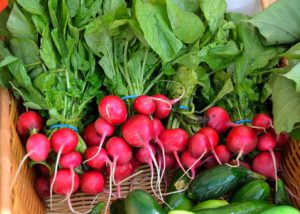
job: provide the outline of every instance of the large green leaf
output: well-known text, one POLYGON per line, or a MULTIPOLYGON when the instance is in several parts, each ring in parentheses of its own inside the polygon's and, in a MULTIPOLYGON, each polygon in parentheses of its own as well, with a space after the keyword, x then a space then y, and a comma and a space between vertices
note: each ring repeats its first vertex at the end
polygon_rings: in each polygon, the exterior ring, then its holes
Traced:
POLYGON ((47 14, 44 3, 44 0, 43 1, 39 0, 17 0, 17 1, 24 9, 32 14, 40 15, 43 16, 47 17, 47 14))
POLYGON ((300 123, 300 93, 295 91, 295 88, 292 80, 290 80, 280 75, 275 75, 275 76, 272 82, 272 98, 273 106, 274 126, 277 133, 284 131, 288 132, 288 133, 292 131, 296 123, 300 123))
POLYGON ((191 12, 187 12, 180 9, 173 1, 174 0, 167 0, 167 10, 172 29, 175 35, 184 42, 187 43, 192 43, 196 41, 197 39, 201 38, 205 30, 205 27, 201 19, 195 14, 191 12))
POLYGON ((180 9, 184 11, 195 12, 198 10, 199 10, 199 0, 183 0, 185 1, 179 0, 172 0, 180 9))
POLYGON ((146 40, 155 52, 157 52, 164 62, 168 62, 175 58, 179 51, 183 46, 182 42, 178 39, 175 36, 171 30, 168 24, 168 19, 165 6, 161 4, 152 4, 148 2, 141 0, 136 0, 135 8, 136 16, 141 28, 144 33, 146 40))
POLYGON ((300 63, 297 64, 297 65, 293 67, 290 71, 282 75, 289 79, 295 82, 296 86, 296 92, 300 92, 300 63))
POLYGON ((264 11, 248 21, 258 28, 264 39, 265 44, 270 45, 290 43, 295 42, 300 40, 300 30, 299 26, 300 20, 300 0, 280 0, 273 4, 264 11))

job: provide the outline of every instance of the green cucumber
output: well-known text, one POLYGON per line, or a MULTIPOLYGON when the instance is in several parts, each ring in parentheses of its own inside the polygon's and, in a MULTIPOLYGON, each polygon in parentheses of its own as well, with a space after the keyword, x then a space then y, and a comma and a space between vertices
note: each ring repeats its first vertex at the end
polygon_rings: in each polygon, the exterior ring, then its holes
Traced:
POLYGON ((125 200, 125 210, 127 214, 166 214, 166 213, 160 206, 154 198, 149 194, 141 190, 132 190, 134 191, 130 192, 125 200))
POLYGON ((260 214, 300 214, 299 210, 298 210, 295 208, 290 206, 284 205, 280 205, 282 206, 278 206, 271 208, 259 213, 260 214))
MULTIPOLYGON (((188 198, 187 193, 187 191, 182 191, 184 192, 181 192, 169 195, 165 198, 165 202, 170 206, 170 209, 168 206, 164 206, 164 209, 169 212, 171 207, 173 210, 190 210, 193 206, 193 205, 192 201, 188 198)), ((189 183, 190 179, 186 176, 180 177, 184 174, 183 173, 180 169, 180 171, 176 172, 171 182, 169 187, 168 192, 171 192, 179 190, 189 183)))
POLYGON ((222 200, 212 199, 213 200, 209 200, 201 202, 200 202, 196 205, 193 207, 192 211, 195 212, 205 209, 216 208, 228 205, 228 202, 226 200, 222 200))
POLYGON ((232 202, 238 202, 256 200, 260 200, 264 201, 268 200, 271 194, 271 190, 269 184, 266 182, 262 180, 254 180, 249 182, 248 182, 232 195, 229 201, 232 202))
POLYGON ((176 210, 168 212, 168 214, 196 214, 193 212, 182 210, 176 210))
POLYGON ((249 201, 247 202, 235 202, 231 204, 224 206, 218 208, 201 210, 196 212, 196 214, 256 214, 268 209, 275 205, 273 205, 263 201, 249 201))
POLYGON ((277 182, 277 190, 275 194, 275 204, 280 205, 291 205, 291 202, 288 194, 285 189, 285 185, 283 181, 280 179, 278 179, 277 182))
POLYGON ((123 199, 118 199, 114 201, 113 201, 110 206, 110 214, 124 214, 125 212, 125 200, 123 199))
POLYGON ((102 209, 103 209, 105 204, 103 203, 105 202, 100 202, 94 206, 91 212, 87 213, 90 214, 97 214, 101 213, 102 209))
POLYGON ((221 165, 205 171, 201 173, 193 180, 189 186, 188 191, 188 197, 193 200, 200 201, 219 198, 224 196, 229 193, 233 191, 245 183, 254 179, 264 179, 266 178, 244 167, 232 167, 225 165, 221 165))

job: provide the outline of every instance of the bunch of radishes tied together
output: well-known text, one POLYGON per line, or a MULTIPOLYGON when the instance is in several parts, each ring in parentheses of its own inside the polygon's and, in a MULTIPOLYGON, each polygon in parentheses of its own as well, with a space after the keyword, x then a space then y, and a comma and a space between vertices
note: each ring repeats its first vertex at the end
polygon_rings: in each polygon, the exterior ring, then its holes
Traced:
POLYGON ((172 105, 179 100, 170 100, 163 95, 156 95, 150 96, 142 95, 133 100, 133 107, 135 114, 128 117, 128 111, 125 102, 119 97, 112 95, 107 95, 100 102, 98 106, 100 117, 86 127, 83 133, 83 137, 88 147, 83 155, 75 150, 78 143, 78 137, 76 132, 69 128, 61 128, 54 131, 48 138, 44 135, 36 132, 43 130, 42 118, 36 112, 26 112, 21 115, 18 121, 17 127, 20 135, 30 134, 26 144, 27 155, 23 159, 18 171, 20 171, 22 165, 28 156, 34 162, 43 163, 40 168, 44 175, 51 174, 50 181, 43 177, 37 179, 36 184, 37 192, 42 196, 47 196, 48 190, 50 194, 50 206, 52 206, 52 192, 66 196, 70 209, 74 213, 80 213, 73 209, 70 196, 80 188, 82 192, 91 195, 95 195, 95 200, 103 193, 105 185, 105 175, 109 179, 109 195, 106 207, 107 211, 112 194, 112 185, 117 186, 117 197, 121 197, 121 184, 126 181, 143 172, 142 170, 135 172, 142 163, 149 165, 151 173, 150 186, 155 196, 164 203, 164 194, 161 189, 161 183, 165 177, 165 170, 179 167, 184 171, 184 175, 188 175, 192 181, 195 176, 197 168, 203 165, 208 168, 218 164, 227 164, 233 167, 243 165, 250 168, 250 165, 240 160, 243 156, 248 154, 256 149, 261 151, 254 159, 252 163, 252 169, 269 178, 277 180, 277 172, 279 165, 279 153, 274 154, 275 147, 280 146, 286 139, 286 135, 282 134, 277 137, 272 129, 272 120, 267 114, 258 114, 253 118, 251 126, 241 125, 231 122, 229 115, 223 108, 217 106, 209 108, 205 114, 207 125, 191 136, 182 128, 166 129, 163 124, 163 119, 167 118, 172 110, 172 105), (55 153, 54 170, 48 171, 45 167, 49 154, 55 153), (225 144, 221 144, 220 135, 227 135, 225 144), (87 170, 79 174, 76 169, 80 167, 87 170), (234 153, 237 157, 232 160, 234 153), (154 185, 155 173, 156 180, 154 185))

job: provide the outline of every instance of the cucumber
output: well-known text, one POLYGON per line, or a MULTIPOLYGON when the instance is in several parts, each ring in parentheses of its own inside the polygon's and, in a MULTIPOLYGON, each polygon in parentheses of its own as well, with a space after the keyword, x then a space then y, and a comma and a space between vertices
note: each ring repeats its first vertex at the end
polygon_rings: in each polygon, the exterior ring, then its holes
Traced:
POLYGON ((254 179, 264 179, 266 178, 244 167, 230 167, 226 165, 221 165, 207 170, 203 172, 194 179, 189 186, 188 191, 188 197, 193 200, 200 201, 219 198, 224 196, 229 193, 233 191, 237 188, 245 183, 254 179))
POLYGON ((224 206, 218 208, 201 210, 196 212, 196 214, 256 214, 268 209, 269 209, 275 205, 273 205, 263 201, 249 201, 247 202, 235 202, 231 204, 224 206))
POLYGON ((275 194, 275 204, 280 205, 291 205, 291 202, 288 194, 285 189, 285 185, 283 181, 280 179, 278 179, 277 182, 277 186, 278 188, 276 193, 275 194))
POLYGON ((130 192, 125 200, 125 208, 126 214, 166 214, 166 213, 154 199, 151 195, 141 190, 132 190, 134 191, 130 192))
POLYGON ((176 210, 168 212, 168 214, 196 214, 193 212, 182 210, 176 210))
POLYGON ((300 214, 299 210, 298 210, 295 208, 290 206, 284 205, 280 205, 282 206, 278 206, 271 208, 259 213, 260 214, 300 214))
POLYGON ((212 199, 213 200, 209 200, 201 202, 200 202, 196 205, 193 207, 192 211, 195 212, 205 209, 216 208, 228 205, 228 202, 226 200, 222 200, 212 199))
POLYGON ((114 201, 113 201, 110 206, 110 214, 124 214, 125 212, 125 203, 124 199, 118 199, 114 201))
POLYGON ((262 180, 254 180, 249 182, 243 186, 237 191, 232 195, 229 201, 232 202, 238 202, 256 200, 261 200, 265 201, 268 200, 271 194, 271 190, 269 184, 266 182, 262 180))
MULTIPOLYGON (((181 192, 169 195, 165 198, 166 203, 174 210, 190 210, 193 206, 193 205, 192 201, 188 198, 187 193, 187 191, 183 191, 185 192, 181 192)), ((182 176, 183 172, 181 170, 176 172, 172 180, 168 189, 168 192, 172 192, 184 188, 185 184, 186 186, 190 180, 187 176, 182 177, 179 181, 178 179, 182 176)), ((170 211, 170 209, 168 206, 164 206, 164 208, 166 211, 170 211)))
POLYGON ((97 214, 101 213, 102 209, 103 209, 105 204, 103 203, 105 202, 100 202, 94 206, 91 212, 87 213, 90 214, 97 214))

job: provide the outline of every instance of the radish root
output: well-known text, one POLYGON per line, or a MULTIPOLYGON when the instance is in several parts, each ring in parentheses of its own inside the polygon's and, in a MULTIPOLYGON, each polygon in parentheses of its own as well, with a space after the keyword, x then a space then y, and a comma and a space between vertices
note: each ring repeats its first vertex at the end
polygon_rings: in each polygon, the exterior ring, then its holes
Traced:
POLYGON ((83 164, 89 161, 94 159, 94 158, 98 156, 102 148, 104 141, 106 137, 106 134, 105 134, 103 135, 102 135, 100 143, 97 151, 95 155, 88 159, 84 161, 83 160, 83 164))
POLYGON ((235 165, 231 165, 233 164, 226 163, 227 166, 234 167, 239 167, 240 165, 240 161, 239 161, 243 154, 243 150, 242 148, 238 154, 237 158, 235 159, 237 162, 237 164, 235 165))

